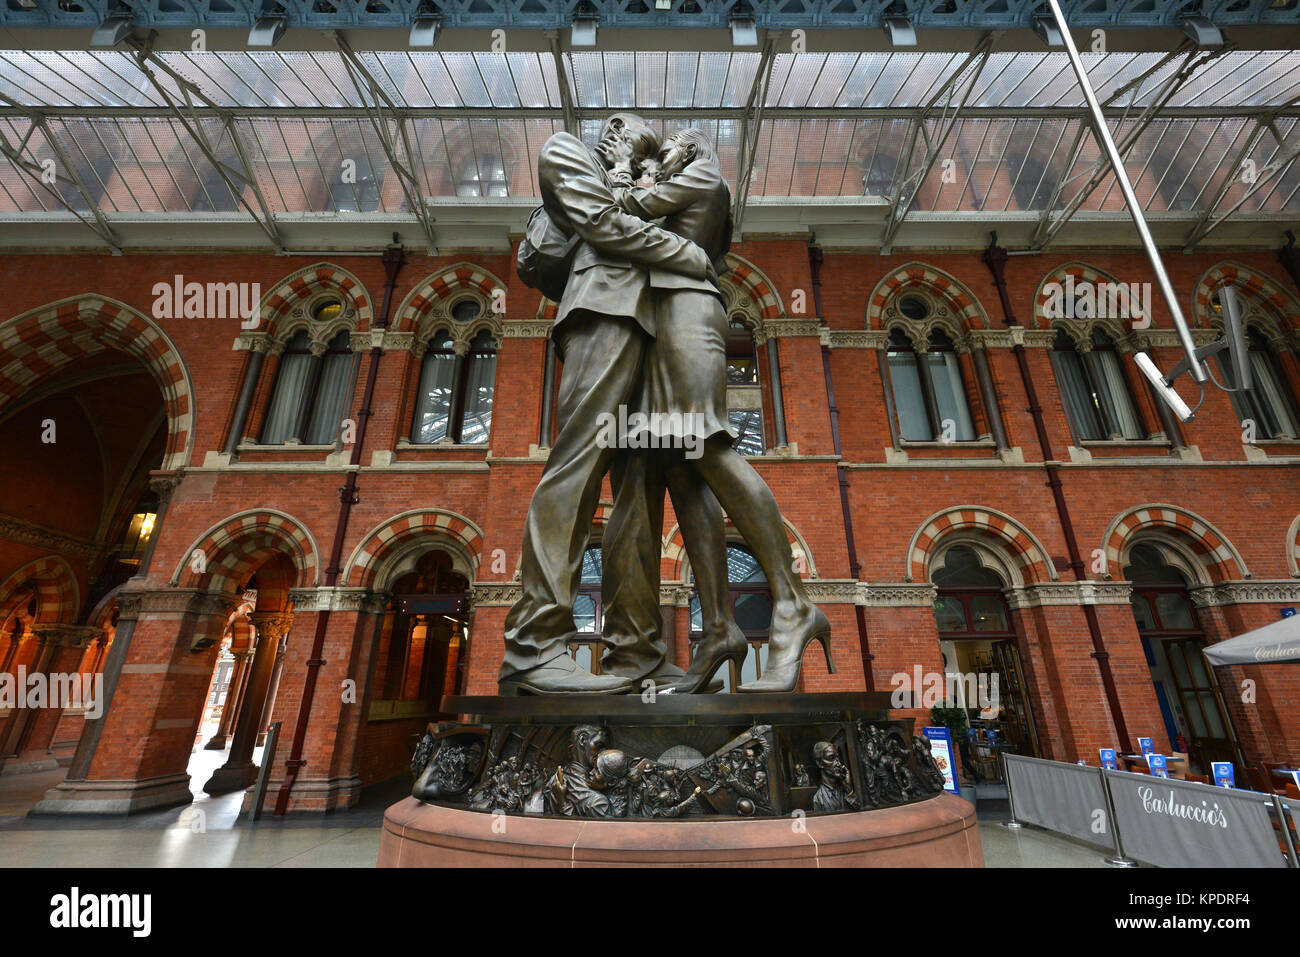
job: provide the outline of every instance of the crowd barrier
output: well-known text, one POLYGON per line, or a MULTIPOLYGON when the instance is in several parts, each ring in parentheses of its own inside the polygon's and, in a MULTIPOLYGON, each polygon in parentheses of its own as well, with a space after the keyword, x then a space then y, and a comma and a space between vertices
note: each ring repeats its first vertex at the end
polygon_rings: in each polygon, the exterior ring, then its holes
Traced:
POLYGON ((1297 868, 1297 851, 1288 821, 1288 813, 1300 832, 1300 802, 1271 795, 1181 780, 1040 759, 1003 753, 1004 774, 1010 802, 1012 826, 1028 823, 1110 850, 1109 863, 1132 866, 1135 861, 1161 867, 1220 867, 1297 868))

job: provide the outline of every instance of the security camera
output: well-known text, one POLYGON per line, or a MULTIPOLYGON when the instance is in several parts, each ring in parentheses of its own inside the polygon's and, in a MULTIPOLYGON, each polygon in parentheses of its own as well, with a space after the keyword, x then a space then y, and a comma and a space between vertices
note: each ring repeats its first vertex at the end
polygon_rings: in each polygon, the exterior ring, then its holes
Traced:
POLYGON ((1136 363, 1151 383, 1159 397, 1171 408, 1181 421, 1188 422, 1192 420, 1194 413, 1176 392, 1170 386, 1149 355, 1144 352, 1137 352, 1135 356, 1136 363))

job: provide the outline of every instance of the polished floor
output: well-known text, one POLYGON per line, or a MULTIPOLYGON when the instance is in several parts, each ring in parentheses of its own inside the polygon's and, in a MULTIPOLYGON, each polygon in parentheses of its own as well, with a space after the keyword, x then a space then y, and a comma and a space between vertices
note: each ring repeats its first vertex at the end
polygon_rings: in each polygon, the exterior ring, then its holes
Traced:
MULTIPOLYGON (((267 817, 254 823, 240 813, 242 793, 213 797, 200 791, 203 782, 226 759, 226 752, 197 750, 188 768, 197 800, 187 807, 140 814, 128 818, 95 816, 27 816, 26 811, 64 777, 64 770, 0 777, 0 867, 373 867, 377 857, 383 809, 402 797, 409 783, 400 781, 366 791, 358 807, 325 815, 297 815, 282 819, 267 817)), ((1104 868, 1103 852, 1035 828, 1006 829, 999 823, 1006 819, 1005 802, 981 794, 979 806, 981 840, 987 867, 1104 868)))

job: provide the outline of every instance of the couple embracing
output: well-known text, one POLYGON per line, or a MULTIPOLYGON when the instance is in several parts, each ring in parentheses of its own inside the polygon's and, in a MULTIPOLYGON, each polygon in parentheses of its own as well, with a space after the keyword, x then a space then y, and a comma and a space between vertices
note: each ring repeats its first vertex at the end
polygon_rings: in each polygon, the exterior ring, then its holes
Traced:
POLYGON ((711 142, 697 129, 679 130, 662 143, 643 118, 623 112, 608 118, 594 151, 566 132, 553 135, 542 148, 537 167, 543 204, 520 251, 520 277, 560 301, 551 337, 564 364, 556 413, 559 432, 527 513, 520 570, 522 594, 507 616, 501 694, 618 694, 653 680, 658 691, 704 692, 717 669, 729 660, 742 661, 749 648, 729 611, 724 510, 754 552, 772 590, 773 614, 766 674, 738 689, 745 692, 793 691, 804 650, 813 639, 821 641, 831 671, 828 619, 809 600, 796 573, 775 497, 751 465, 733 449, 726 404, 726 317, 717 283, 731 237, 730 195, 711 142), (659 572, 665 490, 672 498, 701 599, 703 634, 686 673, 668 660, 659 611, 659 572), (605 653, 597 676, 571 659, 566 646, 575 633, 573 610, 585 550, 605 473, 610 472, 615 503, 602 542, 605 653), (601 439, 603 423, 629 409, 691 434, 661 435, 620 449, 601 439), (566 248, 562 276, 545 276, 536 252, 548 236, 566 248), (653 174, 653 186, 637 185, 644 173, 653 174))

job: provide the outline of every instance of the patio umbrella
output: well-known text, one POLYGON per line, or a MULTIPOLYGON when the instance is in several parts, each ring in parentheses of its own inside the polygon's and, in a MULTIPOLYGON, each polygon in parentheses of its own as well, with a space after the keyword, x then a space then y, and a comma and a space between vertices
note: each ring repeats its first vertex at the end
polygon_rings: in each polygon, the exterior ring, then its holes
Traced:
POLYGON ((1224 641, 1203 648, 1203 654, 1212 666, 1247 664, 1300 663, 1300 614, 1270 624, 1224 641))

